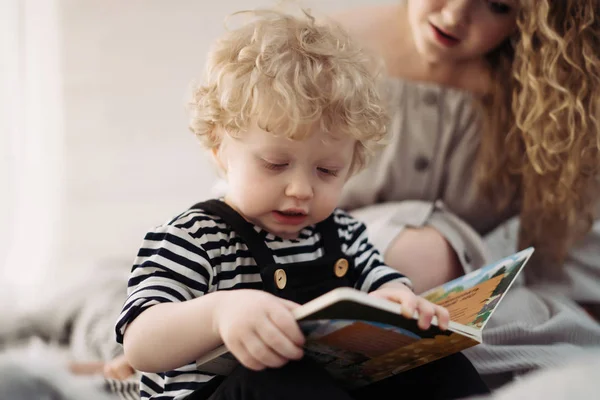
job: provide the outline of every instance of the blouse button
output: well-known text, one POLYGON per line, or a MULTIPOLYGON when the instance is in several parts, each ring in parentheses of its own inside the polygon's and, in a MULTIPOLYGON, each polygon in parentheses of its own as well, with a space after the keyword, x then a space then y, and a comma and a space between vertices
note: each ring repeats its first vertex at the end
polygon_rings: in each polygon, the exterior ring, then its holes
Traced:
POLYGON ((274 273, 274 278, 276 285, 279 289, 284 289, 287 283, 287 277, 286 272, 282 269, 277 269, 274 273))
POLYGON ((334 272, 337 277, 341 277, 345 276, 348 270, 349 266, 348 262, 345 258, 341 258, 336 261, 334 268, 334 272))
POLYGON ((423 100, 426 105, 432 106, 437 104, 438 98, 437 94, 436 93, 432 91, 427 91, 423 96, 423 100))
POLYGON ((464 259, 465 263, 470 264, 471 262, 471 258, 468 252, 465 250, 463 254, 464 259))
POLYGON ((426 170, 429 166, 429 161, 426 157, 421 155, 416 158, 414 164, 414 168, 418 171, 422 171, 426 170))

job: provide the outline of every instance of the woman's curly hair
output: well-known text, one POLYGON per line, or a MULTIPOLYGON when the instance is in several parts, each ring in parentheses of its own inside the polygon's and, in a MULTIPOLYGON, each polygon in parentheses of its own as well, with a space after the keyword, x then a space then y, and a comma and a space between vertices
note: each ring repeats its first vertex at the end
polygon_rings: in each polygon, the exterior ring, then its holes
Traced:
POLYGON ((531 272, 542 272, 547 276, 559 271, 571 245, 590 229, 598 205, 600 154, 600 0, 525 0, 522 4, 517 20, 518 34, 489 56, 496 88, 482 103, 485 113, 485 133, 482 138, 479 159, 481 188, 500 208, 516 200, 521 207, 519 247, 534 246, 539 250, 531 272))
POLYGON ((341 27, 330 21, 317 21, 307 10, 296 16, 273 9, 248 11, 237 13, 251 15, 252 20, 235 29, 229 31, 217 41, 209 55, 204 82, 194 87, 189 108, 191 113, 190 128, 207 148, 214 149, 220 145, 223 134, 240 135, 254 124, 269 132, 294 139, 300 139, 316 129, 334 135, 349 135, 358 141, 352 167, 353 173, 364 166, 368 153, 381 142, 386 131, 387 117, 379 91, 376 59, 365 52, 341 27))

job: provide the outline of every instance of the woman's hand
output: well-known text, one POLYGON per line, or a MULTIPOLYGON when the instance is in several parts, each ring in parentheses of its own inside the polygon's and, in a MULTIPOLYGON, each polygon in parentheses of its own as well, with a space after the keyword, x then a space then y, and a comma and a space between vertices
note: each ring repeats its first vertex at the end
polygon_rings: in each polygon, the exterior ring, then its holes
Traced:
POLYGON ((449 313, 447 309, 438 305, 432 303, 424 298, 414 294, 406 285, 396 282, 391 282, 381 286, 381 288, 370 293, 370 295, 387 299, 401 304, 402 315, 412 319, 416 310, 419 316, 418 325, 420 329, 427 330, 431 325, 431 321, 435 315, 438 321, 438 327, 443 330, 447 330, 449 323, 449 313))
POLYGON ((277 297, 271 294, 257 290, 240 289, 231 291, 219 305, 215 313, 215 323, 214 327, 229 350, 245 367, 256 371, 268 368, 277 368, 282 366, 290 360, 296 360, 303 357, 303 346, 305 339, 291 311, 299 305, 277 297))

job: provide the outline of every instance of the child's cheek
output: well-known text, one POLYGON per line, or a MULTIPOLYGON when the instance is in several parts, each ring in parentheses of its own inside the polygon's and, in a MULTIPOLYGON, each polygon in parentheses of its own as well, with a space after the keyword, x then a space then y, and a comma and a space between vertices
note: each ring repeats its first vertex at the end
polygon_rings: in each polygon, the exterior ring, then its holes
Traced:
POLYGON ((323 192, 321 196, 318 196, 319 198, 317 203, 321 213, 327 214, 331 213, 337 206, 340 200, 342 191, 334 189, 335 190, 328 190, 323 192))

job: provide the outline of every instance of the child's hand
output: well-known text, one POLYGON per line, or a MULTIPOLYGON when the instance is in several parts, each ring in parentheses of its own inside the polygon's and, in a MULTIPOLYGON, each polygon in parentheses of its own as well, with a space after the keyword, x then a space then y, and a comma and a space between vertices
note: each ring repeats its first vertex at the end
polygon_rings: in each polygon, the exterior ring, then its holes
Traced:
POLYGON ((447 330, 449 323, 449 313, 447 309, 438 305, 433 304, 424 298, 415 294, 404 284, 395 282, 391 282, 384 285, 379 289, 370 293, 371 295, 387 299, 401 304, 402 314, 411 319, 417 310, 419 315, 418 327, 425 330, 430 327, 433 316, 436 316, 438 321, 438 327, 443 330, 447 330))
POLYGON ((303 358, 302 346, 305 340, 296 320, 290 311, 299 305, 259 290, 247 290, 239 289, 227 293, 226 301, 221 303, 215 313, 215 329, 231 353, 247 368, 258 371, 267 368, 279 368, 291 360, 303 358))

